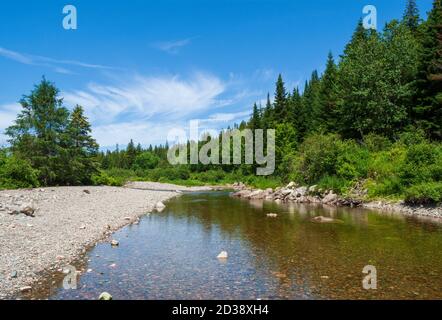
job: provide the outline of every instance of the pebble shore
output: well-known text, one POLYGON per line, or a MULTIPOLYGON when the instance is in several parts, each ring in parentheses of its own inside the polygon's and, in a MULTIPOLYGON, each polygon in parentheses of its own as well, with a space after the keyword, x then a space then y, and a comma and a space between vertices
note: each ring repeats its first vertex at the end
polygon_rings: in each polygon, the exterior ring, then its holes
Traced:
POLYGON ((122 188, 114 187, 63 187, 22 190, 0 191, 0 299, 7 299, 32 290, 37 286, 42 274, 60 269, 82 256, 88 248, 105 239, 110 242, 112 233, 126 225, 137 222, 140 216, 152 212, 157 204, 177 196, 186 191, 198 191, 211 190, 207 187, 199 188, 189 188, 166 184, 143 182, 139 182, 122 188))

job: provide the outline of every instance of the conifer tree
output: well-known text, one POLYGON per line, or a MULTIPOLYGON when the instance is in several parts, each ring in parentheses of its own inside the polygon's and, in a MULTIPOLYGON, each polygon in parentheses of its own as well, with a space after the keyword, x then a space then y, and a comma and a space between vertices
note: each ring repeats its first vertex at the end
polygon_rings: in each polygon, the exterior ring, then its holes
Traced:
POLYGON ((338 124, 337 121, 337 112, 336 108, 337 100, 337 78, 338 74, 337 67, 334 60, 332 53, 330 52, 328 56, 326 68, 321 80, 319 92, 319 103, 317 111, 316 120, 317 124, 315 127, 321 132, 336 132, 338 124))
POLYGON ((407 27, 409 27, 412 31, 416 31, 418 28, 420 20, 419 15, 419 11, 416 2, 416 0, 407 0, 407 3, 403 18, 403 21, 407 27))
POLYGON ((77 105, 72 112, 69 118, 69 123, 67 127, 67 151, 68 158, 66 158, 64 163, 67 164, 66 176, 64 179, 66 183, 75 185, 82 184, 87 184, 91 182, 91 178, 94 173, 98 172, 98 164, 96 158, 98 151, 98 145, 91 135, 92 130, 87 118, 84 115, 84 111, 81 106, 77 105))
POLYGON ((60 160, 65 151, 60 142, 64 139, 64 135, 68 121, 69 112, 63 105, 63 101, 59 96, 59 90, 50 82, 43 78, 40 84, 36 85, 29 95, 22 98, 20 102, 22 109, 13 125, 6 129, 6 135, 8 135, 12 150, 18 157, 29 160, 33 167, 39 171, 40 175, 40 181, 45 185, 51 185, 63 183, 63 170, 60 166, 60 160))
POLYGON ((442 139, 442 0, 434 0, 432 9, 426 22, 421 25, 421 35, 422 53, 420 59, 418 78, 416 82, 417 92, 416 106, 413 110, 413 115, 416 125, 424 130, 433 139, 442 139))
POLYGON ((279 122, 282 122, 287 120, 288 113, 287 106, 287 94, 284 82, 283 81, 281 74, 280 74, 276 83, 275 99, 274 104, 274 112, 275 120, 279 122))

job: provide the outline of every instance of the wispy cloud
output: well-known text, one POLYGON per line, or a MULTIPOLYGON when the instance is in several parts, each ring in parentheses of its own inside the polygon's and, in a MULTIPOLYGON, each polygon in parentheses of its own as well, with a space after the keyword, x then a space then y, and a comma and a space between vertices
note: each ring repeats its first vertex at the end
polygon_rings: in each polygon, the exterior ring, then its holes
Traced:
POLYGON ((103 65, 86 63, 81 61, 56 59, 37 55, 33 55, 14 51, 4 48, 0 47, 0 56, 23 64, 35 66, 41 66, 50 68, 54 71, 58 73, 66 74, 70 74, 75 73, 65 67, 63 66, 71 66, 85 68, 90 69, 94 69, 111 70, 116 68, 103 65))
POLYGON ((129 117, 138 119, 142 118, 147 119, 157 116, 167 116, 167 119, 178 119, 204 111, 212 107, 216 107, 219 102, 218 97, 225 92, 226 84, 217 77, 204 73, 196 73, 187 79, 176 76, 143 77, 137 76, 123 84, 109 85, 103 85, 92 83, 84 90, 69 91, 62 93, 67 104, 81 104, 87 109, 92 119, 101 123, 110 123, 118 117, 129 117))
POLYGON ((190 44, 193 39, 194 38, 189 38, 185 39, 172 41, 168 41, 158 42, 152 44, 153 47, 162 51, 166 52, 170 54, 175 54, 179 53, 180 49, 190 44))
POLYGON ((20 104, 15 103, 11 103, 11 104, 0 105, 0 146, 6 144, 7 139, 5 135, 4 136, 4 131, 5 129, 13 124, 21 108, 20 104))

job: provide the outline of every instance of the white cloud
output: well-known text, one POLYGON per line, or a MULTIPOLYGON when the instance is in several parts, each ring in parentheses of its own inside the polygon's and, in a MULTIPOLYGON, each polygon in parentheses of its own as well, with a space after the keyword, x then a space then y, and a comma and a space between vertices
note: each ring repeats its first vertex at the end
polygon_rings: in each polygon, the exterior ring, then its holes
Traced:
POLYGON ((7 138, 4 134, 4 130, 8 127, 13 124, 21 108, 22 107, 18 104, 6 104, 0 106, 0 146, 6 144, 7 140, 7 138))
POLYGON ((203 121, 212 122, 229 122, 237 120, 243 120, 251 116, 251 111, 242 111, 244 112, 228 113, 218 113, 210 115, 208 119, 203 121))
POLYGON ((154 116, 165 115, 169 119, 179 119, 216 106, 219 102, 217 98, 226 90, 226 84, 218 78, 204 73, 197 73, 187 80, 182 79, 178 76, 144 77, 138 76, 126 83, 118 85, 103 85, 92 83, 86 89, 63 93, 64 101, 70 105, 79 104, 86 108, 92 120, 102 123, 110 123, 120 116, 131 116, 137 119, 142 118, 148 119, 154 116))
POLYGON ((162 51, 166 52, 170 54, 177 54, 181 48, 190 44, 192 39, 188 38, 189 39, 185 39, 173 41, 169 41, 159 42, 152 44, 152 46, 162 51))
POLYGON ((117 69, 112 67, 101 65, 95 64, 91 64, 73 60, 62 60, 41 56, 22 53, 10 50, 0 47, 0 56, 23 64, 37 66, 41 66, 50 68, 54 70, 55 72, 65 74, 72 74, 73 72, 65 68, 60 66, 60 65, 81 67, 91 69, 117 69))

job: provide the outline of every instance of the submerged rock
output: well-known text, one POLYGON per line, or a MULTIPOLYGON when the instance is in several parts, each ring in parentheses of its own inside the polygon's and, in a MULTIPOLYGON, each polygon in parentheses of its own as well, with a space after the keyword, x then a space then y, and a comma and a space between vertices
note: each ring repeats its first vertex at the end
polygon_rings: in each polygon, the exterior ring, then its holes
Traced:
POLYGON ((226 251, 222 251, 217 257, 219 259, 227 259, 228 257, 228 253, 226 251))
POLYGON ((269 213, 268 212, 267 217, 275 218, 279 216, 275 213, 269 213))
POLYGON ((320 216, 317 216, 312 219, 313 222, 322 223, 334 223, 339 222, 339 221, 332 218, 320 216))
POLYGON ((118 246, 119 246, 119 241, 115 240, 112 240, 111 242, 111 246, 115 247, 118 246))

